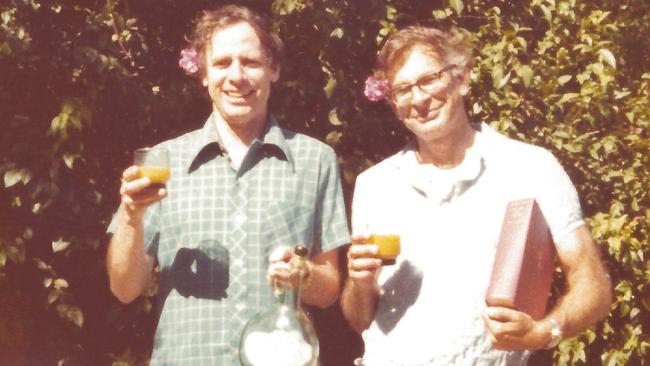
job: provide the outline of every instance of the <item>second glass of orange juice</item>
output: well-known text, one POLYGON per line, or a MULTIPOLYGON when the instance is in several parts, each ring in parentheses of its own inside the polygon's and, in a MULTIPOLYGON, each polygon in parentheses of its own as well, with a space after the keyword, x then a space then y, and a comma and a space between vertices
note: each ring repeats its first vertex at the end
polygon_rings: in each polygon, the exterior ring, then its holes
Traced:
POLYGON ((396 259, 401 251, 401 243, 400 236, 396 234, 374 234, 369 237, 368 242, 377 245, 378 249, 378 256, 382 261, 382 265, 392 265, 396 263, 396 259))

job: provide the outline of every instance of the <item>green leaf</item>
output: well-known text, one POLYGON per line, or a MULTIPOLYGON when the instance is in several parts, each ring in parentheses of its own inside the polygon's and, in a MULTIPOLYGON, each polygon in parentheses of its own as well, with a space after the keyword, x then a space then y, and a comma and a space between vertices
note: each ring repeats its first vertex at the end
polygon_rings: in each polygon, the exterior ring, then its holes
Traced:
POLYGON ((59 278, 55 280, 54 280, 53 284, 56 289, 68 288, 69 286, 68 282, 65 279, 59 278))
POLYGON ((604 61, 608 64, 613 68, 616 69, 616 60, 613 54, 610 50, 606 49, 600 49, 598 52, 600 61, 604 61))
POLYGON ((528 66, 523 66, 517 69, 517 73, 522 80, 525 86, 527 87, 531 84, 533 76, 533 70, 528 66))
POLYGON ((453 8, 456 13, 460 15, 463 11, 464 7, 463 1, 461 0, 450 0, 449 5, 453 8))
POLYGON ((76 307, 71 307, 67 314, 66 314, 68 319, 72 322, 78 327, 81 328, 83 327, 84 319, 83 313, 80 308, 76 307))
POLYGON ((343 38, 344 34, 343 28, 337 27, 330 33, 330 37, 334 37, 339 39, 343 38))
POLYGON ((563 75, 558 78, 558 81, 561 86, 562 85, 566 83, 572 79, 572 75, 563 75))
POLYGON ((338 144, 339 143, 342 136, 342 133, 338 131, 331 131, 326 137, 326 143, 331 146, 334 146, 338 144))
POLYGON ((18 182, 22 182, 23 184, 27 184, 31 179, 31 173, 24 169, 13 169, 8 171, 4 175, 4 182, 5 188, 8 188, 18 183, 18 182))
POLYGON ((557 103, 560 104, 562 104, 568 101, 570 101, 575 99, 581 94, 575 93, 565 93, 560 99, 557 103))
POLYGON ((57 241, 53 241, 52 244, 52 249, 54 253, 56 253, 64 250, 68 248, 70 244, 70 242, 63 241, 60 237, 57 241))
POLYGON ((73 167, 74 162, 76 158, 76 155, 69 153, 65 153, 62 158, 63 159, 66 166, 70 169, 74 168, 73 167))
POLYGON ((338 116, 336 108, 334 108, 330 110, 328 117, 330 123, 335 126, 340 126, 343 124, 342 123, 338 116))
POLYGON ((329 77, 327 83, 323 89, 327 98, 327 99, 331 99, 332 96, 337 86, 337 82, 336 78, 333 77, 329 77))

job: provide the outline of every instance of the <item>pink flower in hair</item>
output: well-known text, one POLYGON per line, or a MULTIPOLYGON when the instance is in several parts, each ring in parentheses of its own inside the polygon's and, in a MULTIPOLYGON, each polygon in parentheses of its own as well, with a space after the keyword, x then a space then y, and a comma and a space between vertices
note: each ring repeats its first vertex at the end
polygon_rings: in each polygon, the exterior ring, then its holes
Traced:
POLYGON ((376 102, 382 100, 388 99, 390 88, 387 80, 382 78, 383 79, 377 79, 371 76, 366 79, 365 84, 364 95, 371 101, 376 102))
POLYGON ((178 63, 181 68, 188 74, 195 74, 198 70, 198 56, 197 51, 191 48, 181 50, 181 58, 178 63))

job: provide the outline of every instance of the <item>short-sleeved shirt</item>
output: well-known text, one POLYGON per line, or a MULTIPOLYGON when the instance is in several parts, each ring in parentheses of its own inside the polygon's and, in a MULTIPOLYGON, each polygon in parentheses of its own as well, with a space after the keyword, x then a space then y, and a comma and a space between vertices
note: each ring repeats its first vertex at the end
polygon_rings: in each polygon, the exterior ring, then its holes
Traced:
POLYGON ((548 222, 555 242, 584 223, 577 193, 569 178, 554 156, 545 149, 506 138, 484 125, 473 125, 478 131, 474 143, 459 166, 445 170, 417 163, 414 143, 361 174, 356 183, 352 211, 353 233, 391 232, 401 234, 402 251, 395 265, 383 267, 379 275, 380 293, 378 308, 373 323, 363 334, 365 345, 364 366, 468 365, 524 365, 530 354, 526 351, 504 351, 493 349, 482 318, 486 306, 484 298, 490 277, 497 243, 507 203, 515 199, 535 198, 548 222))
POLYGON ((276 247, 302 244, 308 247, 311 257, 350 242, 336 156, 331 148, 315 139, 280 128, 271 115, 262 138, 254 140, 239 169, 235 170, 221 144, 215 121, 212 115, 202 128, 161 144, 170 151, 172 178, 167 184, 168 196, 148 209, 145 218, 145 244, 149 254, 156 257, 161 271, 158 297, 161 313, 155 336, 151 365, 237 365, 239 339, 246 321, 275 301, 266 278, 269 254, 276 247))

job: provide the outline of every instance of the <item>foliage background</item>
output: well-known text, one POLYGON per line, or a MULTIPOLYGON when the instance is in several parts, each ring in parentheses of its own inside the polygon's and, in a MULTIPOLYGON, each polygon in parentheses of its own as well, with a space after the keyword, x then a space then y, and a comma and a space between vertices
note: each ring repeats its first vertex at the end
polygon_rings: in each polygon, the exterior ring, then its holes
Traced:
MULTIPOLYGON (((513 137, 547 147, 561 160, 582 196, 585 214, 609 267, 615 288, 615 303, 607 319, 580 336, 563 342, 557 350, 538 353, 531 364, 642 365, 648 357, 650 341, 649 189, 650 185, 650 4, 645 0, 462 0, 418 1, 396 0, 272 0, 241 2, 270 12, 288 48, 288 61, 273 94, 272 109, 285 126, 325 140, 338 151, 348 200, 356 174, 400 148, 408 135, 385 105, 368 102, 361 93, 364 79, 371 71, 377 51, 386 35, 397 27, 415 22, 462 27, 474 35, 477 49, 472 88, 467 104, 473 119, 482 120, 513 137)), ((132 150, 201 126, 210 109, 201 85, 181 72, 176 63, 196 13, 219 2, 203 0, 0 0, 0 177, 0 324, 0 365, 144 365, 148 360, 154 323, 151 298, 156 286, 132 304, 122 306, 110 295, 103 263, 105 250, 104 230, 118 204, 118 176, 129 163, 132 150)), ((335 307, 316 316, 329 326, 320 329, 333 341, 332 365, 343 365, 359 348, 358 340, 347 331, 335 307)))

